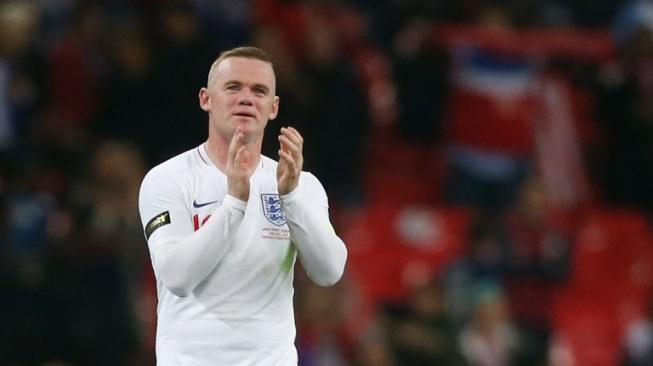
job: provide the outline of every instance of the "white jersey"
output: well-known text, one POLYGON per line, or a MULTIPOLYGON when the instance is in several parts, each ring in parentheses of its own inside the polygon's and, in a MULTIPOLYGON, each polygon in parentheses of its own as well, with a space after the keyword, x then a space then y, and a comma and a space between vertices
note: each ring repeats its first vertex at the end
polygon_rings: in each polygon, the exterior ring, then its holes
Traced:
POLYGON ((277 162, 264 156, 250 179, 250 191, 248 203, 227 195, 227 177, 210 161, 202 145, 154 167, 143 180, 139 198, 139 208, 157 281, 158 305, 156 352, 158 366, 251 365, 297 365, 293 303, 293 270, 297 253, 310 278, 320 285, 332 285, 341 277, 346 259, 346 248, 331 227, 328 217, 327 195, 319 181, 310 173, 302 172, 297 189, 284 196, 278 197, 276 173, 277 162))

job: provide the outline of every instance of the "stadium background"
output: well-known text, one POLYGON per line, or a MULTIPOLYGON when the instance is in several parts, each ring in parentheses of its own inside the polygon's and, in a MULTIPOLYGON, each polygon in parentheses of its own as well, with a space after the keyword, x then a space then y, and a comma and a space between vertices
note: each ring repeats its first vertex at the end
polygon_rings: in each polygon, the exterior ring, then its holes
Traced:
POLYGON ((267 49, 276 57, 281 114, 269 127, 265 153, 275 158, 274 138, 281 124, 295 125, 306 137, 306 169, 316 173, 329 191, 333 224, 347 243, 350 255, 344 280, 332 289, 315 288, 298 269, 296 283, 297 343, 301 365, 534 365, 544 354, 550 365, 653 365, 653 236, 650 219, 653 199, 653 9, 649 1, 475 0, 362 0, 340 1, 306 0, 79 0, 1 1, 0 6, 0 365, 153 365, 156 293, 136 206, 139 183, 147 169, 170 156, 200 144, 206 133, 206 117, 197 105, 197 90, 204 84, 210 63, 223 48, 250 43, 267 49))

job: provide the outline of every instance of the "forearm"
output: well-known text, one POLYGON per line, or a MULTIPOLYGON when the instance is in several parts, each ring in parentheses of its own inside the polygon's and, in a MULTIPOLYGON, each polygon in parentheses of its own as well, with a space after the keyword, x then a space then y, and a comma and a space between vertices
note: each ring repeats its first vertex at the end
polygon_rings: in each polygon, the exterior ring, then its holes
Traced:
POLYGON ((317 284, 321 286, 330 286, 336 283, 341 277, 343 273, 347 255, 347 251, 343 241, 337 236, 330 223, 328 216, 328 209, 302 201, 297 197, 301 192, 292 192, 281 198, 292 240, 299 254, 300 260, 310 278, 317 284))
POLYGON ((181 239, 174 239, 160 242, 152 252, 152 257, 154 268, 158 277, 163 283, 165 287, 177 296, 186 296, 203 280, 208 276, 229 249, 229 244, 244 216, 245 202, 239 200, 228 195, 222 204, 211 216, 204 225, 192 234, 181 239))

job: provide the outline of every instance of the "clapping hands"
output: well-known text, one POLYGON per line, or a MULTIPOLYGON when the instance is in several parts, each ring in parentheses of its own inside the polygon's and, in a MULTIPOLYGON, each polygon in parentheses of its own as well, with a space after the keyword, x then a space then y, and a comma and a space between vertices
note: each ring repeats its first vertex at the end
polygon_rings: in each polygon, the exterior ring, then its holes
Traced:
POLYGON ((297 187, 303 164, 303 156, 302 152, 303 146, 303 138, 295 128, 291 127, 282 127, 278 138, 280 143, 279 156, 279 163, 277 169, 278 192, 280 196, 290 193, 297 187))

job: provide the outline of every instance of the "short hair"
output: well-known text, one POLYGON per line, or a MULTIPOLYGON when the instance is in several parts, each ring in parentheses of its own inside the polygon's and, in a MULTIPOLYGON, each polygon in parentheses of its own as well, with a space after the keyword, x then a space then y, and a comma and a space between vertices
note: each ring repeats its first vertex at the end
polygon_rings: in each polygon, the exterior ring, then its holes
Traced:
POLYGON ((268 63, 272 67, 273 73, 276 77, 275 62, 271 55, 266 51, 260 48, 251 46, 241 46, 221 52, 217 58, 212 64, 208 74, 207 87, 211 82, 219 64, 226 59, 236 57, 254 59, 268 63))

